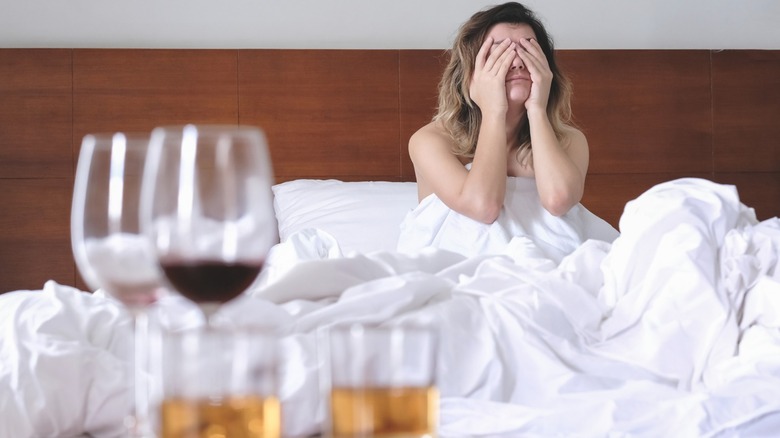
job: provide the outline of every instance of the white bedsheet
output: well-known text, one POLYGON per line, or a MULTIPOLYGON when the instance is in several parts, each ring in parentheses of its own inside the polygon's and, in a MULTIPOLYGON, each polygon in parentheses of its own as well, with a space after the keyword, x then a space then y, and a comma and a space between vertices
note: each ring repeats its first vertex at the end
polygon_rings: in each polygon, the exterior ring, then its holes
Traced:
POLYGON ((551 214, 541 205, 535 180, 531 178, 508 177, 504 205, 496 221, 488 225, 476 221, 453 211, 434 194, 423 199, 415 209, 408 213, 402 224, 397 249, 405 253, 414 253, 425 247, 434 247, 448 250, 470 257, 476 255, 505 253, 507 245, 513 241, 514 252, 523 247, 528 251, 535 251, 557 263, 589 238, 612 242, 619 234, 611 225, 588 210, 581 204, 576 205, 564 215, 557 217, 551 214))
MULTIPOLYGON (((325 414, 318 379, 317 338, 333 322, 361 321, 394 324, 412 321, 439 325, 442 338, 438 383, 442 392, 440 436, 583 436, 769 436, 780 429, 780 218, 757 222, 752 210, 741 204, 734 188, 692 178, 659 185, 628 204, 620 224, 622 234, 612 243, 588 239, 558 264, 538 253, 509 243, 503 254, 470 257, 433 247, 416 254, 381 252, 342 258, 336 241, 315 230, 305 231, 276 247, 262 278, 249 294, 221 310, 223 321, 260 323, 281 329, 286 355, 282 391, 285 432, 291 436, 317 432, 325 414)), ((129 368, 119 329, 127 320, 110 301, 49 282, 42 292, 16 292, 0 296, 0 436, 73 436, 86 432, 96 436, 112 436, 119 421, 129 368)), ((172 297, 160 309, 165 324, 194 322, 191 305, 172 297)))

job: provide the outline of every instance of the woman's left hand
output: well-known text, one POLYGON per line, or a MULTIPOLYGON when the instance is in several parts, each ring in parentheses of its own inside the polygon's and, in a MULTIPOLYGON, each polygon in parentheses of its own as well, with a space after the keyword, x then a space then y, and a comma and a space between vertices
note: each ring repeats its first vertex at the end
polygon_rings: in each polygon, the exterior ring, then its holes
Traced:
POLYGON ((531 77, 532 84, 529 97, 525 103, 526 110, 537 108, 546 113, 546 111, 553 75, 549 67, 547 59, 538 43, 535 39, 521 39, 518 52, 531 77))

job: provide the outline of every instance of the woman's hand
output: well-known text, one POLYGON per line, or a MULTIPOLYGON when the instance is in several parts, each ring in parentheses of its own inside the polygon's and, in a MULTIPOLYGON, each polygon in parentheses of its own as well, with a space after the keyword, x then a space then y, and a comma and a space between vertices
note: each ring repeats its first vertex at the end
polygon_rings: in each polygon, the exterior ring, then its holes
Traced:
POLYGON ((513 60, 517 55, 516 44, 507 39, 498 44, 494 44, 493 38, 487 38, 477 54, 474 72, 470 84, 469 93, 471 99, 478 105, 484 117, 491 114, 505 116, 508 106, 506 95, 506 76, 513 60))
POLYGON ((533 39, 522 39, 520 42, 521 46, 517 52, 522 60, 531 77, 532 84, 529 97, 525 103, 526 110, 529 111, 535 108, 544 112, 546 111, 553 75, 549 67, 547 59, 537 41, 533 39))

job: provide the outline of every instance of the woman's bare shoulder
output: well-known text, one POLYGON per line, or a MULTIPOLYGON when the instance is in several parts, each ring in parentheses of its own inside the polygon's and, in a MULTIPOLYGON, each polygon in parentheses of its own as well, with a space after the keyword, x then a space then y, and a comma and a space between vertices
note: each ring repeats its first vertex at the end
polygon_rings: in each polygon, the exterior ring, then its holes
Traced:
POLYGON ((429 140, 433 139, 441 141, 442 140, 449 140, 449 136, 440 122, 433 121, 418 129, 412 136, 412 140, 417 140, 422 139, 429 140))
POLYGON ((573 126, 566 126, 563 130, 564 142, 567 147, 573 145, 576 147, 587 147, 587 139, 583 131, 573 126))
POLYGON ((411 137, 409 141, 409 151, 413 154, 422 150, 430 151, 433 150, 442 150, 450 152, 453 146, 452 140, 440 123, 434 121, 427 124, 418 129, 411 137))

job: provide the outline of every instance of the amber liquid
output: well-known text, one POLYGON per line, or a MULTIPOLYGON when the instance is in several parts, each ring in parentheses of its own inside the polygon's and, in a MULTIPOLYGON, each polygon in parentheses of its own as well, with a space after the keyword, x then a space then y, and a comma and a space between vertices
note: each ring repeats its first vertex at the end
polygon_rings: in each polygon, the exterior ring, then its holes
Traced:
POLYGON ((162 429, 161 438, 279 438, 281 434, 280 402, 274 397, 263 398, 252 396, 219 399, 204 399, 194 400, 177 398, 165 400, 162 405, 162 429))
POLYGON ((435 387, 414 387, 344 388, 336 387, 331 390, 331 419, 332 437, 337 438, 375 437, 388 438, 435 437, 438 418, 439 395, 435 387))

